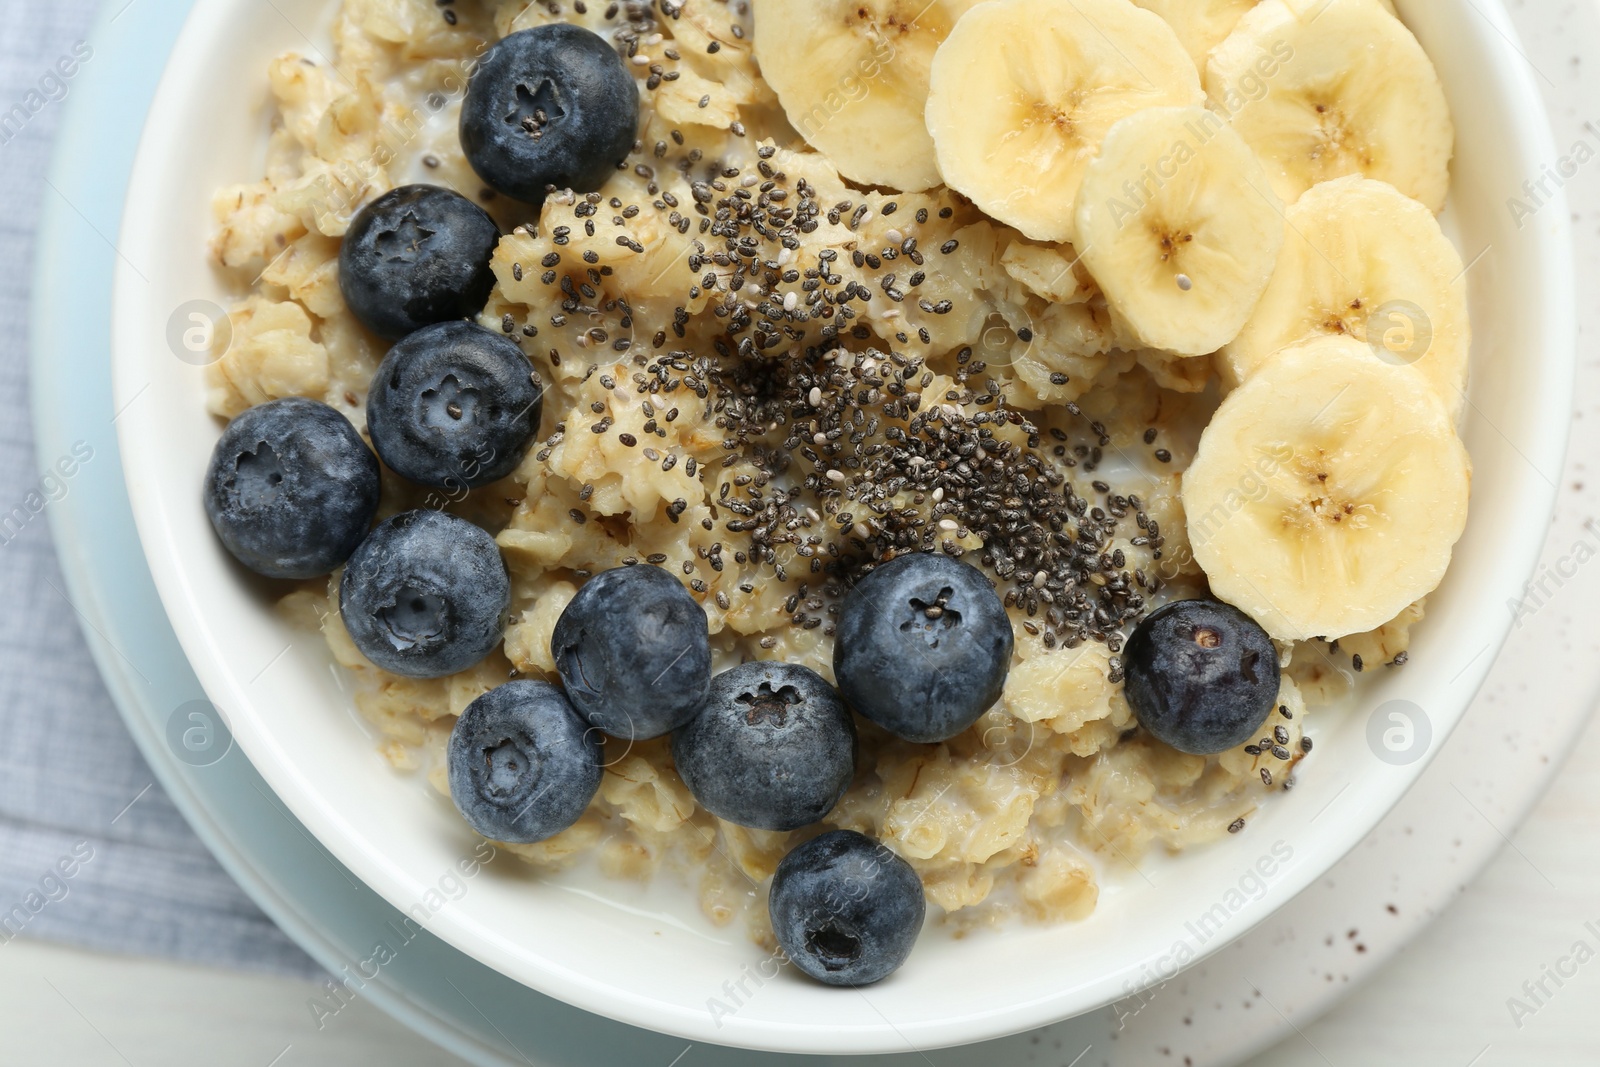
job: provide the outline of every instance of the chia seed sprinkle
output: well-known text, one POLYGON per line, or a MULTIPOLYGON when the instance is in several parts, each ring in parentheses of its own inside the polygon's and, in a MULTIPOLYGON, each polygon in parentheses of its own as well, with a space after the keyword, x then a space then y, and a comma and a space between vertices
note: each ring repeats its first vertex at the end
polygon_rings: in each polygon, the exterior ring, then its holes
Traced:
MULTIPOLYGON (((548 232, 556 250, 539 259, 540 279, 560 306, 540 313, 587 362, 610 346, 626 354, 601 384, 620 392, 635 390, 646 421, 637 425, 611 394, 584 420, 594 435, 608 434, 618 417, 634 430, 614 437, 646 462, 705 484, 666 507, 668 522, 697 524, 725 540, 666 563, 708 577, 731 561, 787 583, 791 625, 830 633, 842 594, 875 566, 909 552, 937 552, 965 559, 988 572, 1018 624, 1050 650, 1101 641, 1112 652, 1111 681, 1120 681, 1123 638, 1165 583, 1148 559, 1161 560, 1164 538, 1136 498, 1117 495, 1107 481, 1088 484, 1112 442, 1105 426, 1069 402, 1070 427, 1045 429, 1038 414, 1013 406, 1006 387, 969 347, 947 360, 939 343, 940 316, 964 320, 945 278, 923 267, 919 239, 954 257, 962 245, 912 227, 955 217, 952 206, 915 209, 867 192, 830 204, 804 179, 786 177, 771 146, 756 147, 754 166, 704 159, 678 129, 637 145, 622 171, 647 158, 648 197, 636 203, 551 189, 550 198, 572 217, 548 232), (607 297, 599 255, 563 255, 579 222, 589 236, 650 212, 686 239, 687 282, 663 330, 635 335, 631 308, 607 297), (667 431, 681 411, 721 454, 720 465, 677 455, 667 431), (839 228, 840 243, 803 244, 823 223, 839 228), (692 334, 691 317, 703 315, 715 330, 692 334), (902 226, 872 225, 878 214, 902 226), (699 506, 708 489, 714 509, 699 506)), ((643 4, 606 9, 621 20, 614 37, 630 58, 663 44, 643 4)), ((640 255, 645 249, 628 229, 608 231, 618 246, 640 255)), ((678 18, 681 4, 657 3, 663 17, 678 18)), ((535 455, 545 461, 560 443, 552 436, 535 455)), ((1021 327, 1015 337, 1032 344, 1034 332, 1021 327)), ((1052 385, 1067 386, 1067 374, 1054 372, 1052 385)))
MULTIPOLYGON (((1074 647, 1095 639, 1120 652, 1123 630, 1141 616, 1156 579, 1129 570, 1123 553, 1109 550, 1121 520, 1093 508, 1040 446, 1041 433, 1022 412, 1009 408, 995 381, 971 380, 985 368, 968 357, 956 378, 964 389, 982 383, 984 394, 955 392, 964 403, 925 404, 919 386, 932 380, 920 359, 894 352, 809 349, 781 361, 723 366, 702 358, 692 365, 713 386, 706 418, 724 435, 723 447, 733 456, 742 452, 758 472, 742 499, 724 495, 728 532, 750 538, 752 558, 776 565, 778 547, 787 546, 822 576, 824 602, 835 600, 855 578, 882 562, 912 551, 939 551, 959 556, 976 546, 979 562, 1000 581, 1007 605, 1041 621, 1046 646, 1074 647), (1008 426, 1019 441, 995 432, 1008 426)), ((647 389, 661 380, 660 371, 642 375, 647 389)), ((1152 530, 1145 541, 1159 549, 1160 534, 1152 530)))

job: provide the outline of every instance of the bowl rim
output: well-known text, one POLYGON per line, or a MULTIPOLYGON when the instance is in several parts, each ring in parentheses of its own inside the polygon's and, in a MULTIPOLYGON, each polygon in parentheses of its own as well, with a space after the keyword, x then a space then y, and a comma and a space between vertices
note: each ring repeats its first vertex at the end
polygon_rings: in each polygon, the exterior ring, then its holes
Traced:
MULTIPOLYGON (((428 929, 455 947, 541 992, 597 1014, 694 1041, 788 1052, 829 1054, 887 1052, 964 1044, 1029 1029, 1112 1003, 1127 992, 1115 976, 1019 1002, 1004 1010, 900 1024, 825 1029, 801 1022, 779 1026, 735 1017, 714 1029, 707 1014, 619 989, 541 957, 508 950, 460 912, 446 909, 428 929)), ((173 528, 182 520, 162 506, 157 494, 139 491, 160 475, 143 461, 149 456, 139 417, 117 421, 117 431, 136 527, 163 605, 202 686, 218 706, 233 709, 228 721, 239 745, 284 804, 340 862, 399 909, 412 898, 392 862, 367 843, 359 827, 315 799, 316 791, 279 744, 206 623, 203 596, 187 581, 173 528)), ((162 193, 150 180, 157 159, 183 141, 171 120, 183 93, 190 90, 183 65, 172 63, 187 44, 223 30, 228 3, 195 4, 167 63, 145 122, 125 200, 119 250, 160 248, 154 216, 139 207, 162 193)), ((1575 371, 1576 319, 1570 218, 1563 191, 1546 203, 1552 223, 1529 233, 1545 282, 1539 307, 1528 312, 1544 323, 1571 325, 1545 329, 1550 342, 1541 350, 1538 410, 1565 412, 1575 371)), ((1296 863, 1261 897, 1237 913, 1225 933, 1194 956, 1195 962, 1237 939, 1316 879, 1355 846, 1401 796, 1437 751, 1436 745, 1406 773, 1384 777, 1369 798, 1372 817, 1341 823, 1324 836, 1311 862, 1296 863)), ((135 320, 132 253, 119 256, 113 289, 112 340, 113 397, 117 411, 126 411, 142 386, 129 372, 140 345, 156 342, 117 325, 135 320)), ((1511 155, 1528 160, 1554 159, 1557 155, 1537 87, 1512 56, 1497 70, 1510 110, 1536 120, 1514 125, 1511 155)), ((1560 471, 1570 419, 1545 419, 1538 440, 1522 448, 1531 462, 1560 471)), ((1446 721, 1452 728, 1487 674, 1495 655, 1480 656, 1460 676, 1468 680, 1446 721)), ((1522 529, 1542 529, 1555 503, 1556 488, 1531 487, 1522 529)), ((1490 29, 1510 42, 1517 37, 1501 0, 1473 5, 1490 29)), ((1515 592, 1536 563, 1542 538, 1530 537, 1515 555, 1515 592)), ((1510 618, 1493 630, 1491 653, 1498 652, 1512 626, 1510 618)))

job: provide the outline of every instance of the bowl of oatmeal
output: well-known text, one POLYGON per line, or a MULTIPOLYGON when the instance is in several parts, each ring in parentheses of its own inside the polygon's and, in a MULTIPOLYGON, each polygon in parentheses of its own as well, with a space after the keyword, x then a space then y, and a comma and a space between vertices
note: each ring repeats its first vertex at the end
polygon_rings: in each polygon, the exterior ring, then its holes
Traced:
POLYGON ((1325 90, 1310 62, 1366 25, 1401 40, 1377 0, 1310 12, 1272 0, 1213 42, 1118 1, 1106 16, 1159 40, 1139 54, 1160 85, 1042 172, 964 113, 1004 72, 981 57, 1056 48, 1097 85, 1115 85, 1114 63, 1071 34, 1022 47, 1014 21, 1054 17, 1021 2, 937 5, 901 38, 857 26, 815 26, 784 7, 305 2, 272 11, 215 3, 194 12, 151 114, 130 194, 116 307, 118 422, 140 535, 180 639, 248 757, 330 852, 420 926, 537 990, 620 1020, 698 1040, 794 1052, 874 1052, 975 1041, 1113 1004, 1243 933, 1344 854, 1395 800, 1466 706, 1503 635, 1538 547, 1563 444, 1572 319, 1562 206, 1516 198, 1550 151, 1528 79, 1490 21, 1450 5, 1401 7, 1449 115, 1473 115, 1444 147, 1416 136, 1416 155, 1328 174, 1250 144, 1278 143, 1257 102, 1325 90), (605 739, 593 797, 569 823, 537 841, 485 840, 452 804, 447 746, 466 709, 512 680, 561 681, 556 627, 589 581, 625 567, 666 570, 703 611, 712 671, 780 661, 837 684, 835 636, 849 592, 886 561, 918 553, 959 560, 988 576, 1013 636, 1001 696, 950 737, 911 740, 858 713, 853 775, 827 814, 799 829, 756 829, 720 815, 684 780, 667 737, 605 739), (464 668, 422 675, 377 667, 343 619, 340 574, 254 579, 217 540, 199 492, 224 423, 284 397, 313 399, 367 430, 368 390, 391 341, 349 309, 339 254, 365 206, 408 184, 455 189, 499 227, 477 326, 520 348, 542 384, 540 424, 510 474, 424 486, 383 465, 375 518, 438 512, 492 535, 510 587, 499 641, 464 668), (460 111, 481 56, 513 33, 562 22, 608 40, 640 95, 638 142, 596 190, 551 189, 536 207, 489 186, 462 151, 460 111), (828 828, 869 834, 917 874, 928 918, 904 967, 855 997, 803 979, 780 948, 766 897, 783 857, 828 828), (1160 605, 1211 596, 1242 606, 1276 642, 1279 690, 1250 738, 1201 755, 1160 739, 1129 699, 1130 636, 1160 605), (1296 446, 1330 409, 1340 427, 1410 391, 1436 396, 1415 442, 1312 440, 1344 466, 1306 469, 1296 446), (1267 520, 1325 500, 1303 488, 1332 470, 1346 486, 1400 486, 1394 538, 1377 537, 1352 491, 1311 534, 1291 540, 1267 520), (1459 437, 1471 458, 1471 506, 1407 475, 1404 455, 1459 437), (1383 309, 1344 306, 1309 325, 1292 314, 1308 279, 1385 278, 1383 309), (1228 232, 1212 235, 1167 211, 1189 181, 1204 192, 1243 182, 1256 200, 1218 209, 1228 232), (925 124, 905 124, 906 69, 924 70, 925 124), (1395 235, 1393 250, 1336 243, 1364 223, 1395 235), (1105 194, 1069 210, 1057 170, 1105 194), (1177 267, 1185 240, 1239 255, 1177 267), (1357 560, 1370 585, 1334 582, 1329 561, 1357 560), (1278 417, 1285 454, 1258 439, 1278 417))

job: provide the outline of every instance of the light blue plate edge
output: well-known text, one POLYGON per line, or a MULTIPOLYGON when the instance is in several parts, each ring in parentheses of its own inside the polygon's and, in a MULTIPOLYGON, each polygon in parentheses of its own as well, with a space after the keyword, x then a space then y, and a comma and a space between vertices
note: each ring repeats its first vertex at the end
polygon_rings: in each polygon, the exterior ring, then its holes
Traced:
MULTIPOLYGON (((174 759, 164 741, 167 716, 182 703, 205 696, 169 626, 141 552, 125 490, 115 434, 110 382, 109 319, 115 246, 129 174, 150 101, 192 2, 104 4, 90 38, 95 53, 73 85, 41 202, 31 306, 30 388, 37 466, 42 471, 81 442, 93 448, 93 457, 70 482, 68 494, 47 509, 66 589, 105 682, 140 750, 175 804, 221 865, 268 915, 330 973, 341 977, 382 938, 399 941, 385 924, 401 915, 336 862, 280 804, 241 751, 234 750, 212 767, 191 768, 174 759), (334 930, 371 930, 370 939, 349 946, 334 930), (249 827, 248 844, 229 828, 249 827)), ((552 1003, 423 932, 357 993, 452 1053, 479 1065, 526 1063, 536 1035, 524 1022, 552 1003), (432 997, 425 1003, 405 987, 430 982, 445 996, 441 975, 459 987, 453 1010, 432 997)))
MULTIPOLYGON (((83 441, 95 451, 48 514, 68 597, 109 691, 141 752, 182 814, 226 871, 281 928, 334 976, 347 975, 380 938, 392 942, 399 913, 334 859, 284 807, 237 748, 211 767, 193 768, 176 760, 165 742, 166 719, 180 704, 205 697, 166 618, 142 553, 123 481, 111 392, 109 312, 124 198, 145 119, 166 62, 194 0, 103 5, 90 39, 96 53, 75 82, 62 121, 41 206, 32 294, 30 383, 37 465, 41 470, 83 441), (354 929, 368 932, 353 945, 338 933, 354 929)), ((688 1051, 685 1041, 595 1016, 528 989, 423 931, 357 993, 456 1056, 484 1066, 587 1067, 597 1062, 670 1063, 688 1051)), ((1027 1047, 1026 1033, 979 1046, 870 1057, 807 1057, 694 1045, 694 1067, 753 1067, 758 1064, 821 1067, 924 1067, 1027 1047)), ((1056 1037, 1086 1018, 1046 1028, 1056 1037)))

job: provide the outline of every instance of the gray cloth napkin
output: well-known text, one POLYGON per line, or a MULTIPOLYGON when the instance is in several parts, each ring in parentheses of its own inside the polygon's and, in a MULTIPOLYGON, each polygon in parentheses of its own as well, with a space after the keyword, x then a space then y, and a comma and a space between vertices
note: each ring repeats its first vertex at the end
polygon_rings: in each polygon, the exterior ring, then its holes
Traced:
MULTIPOLYGON (((85 947, 315 977, 322 973, 238 888, 189 829, 137 751, 97 674, 58 571, 45 515, 18 526, 0 524, 0 769, 0 951, 17 936, 64 941, 85 947)), ((0 0, 0 188, 8 199, 0 218, 0 391, 10 408, 0 420, 0 518, 39 487, 27 398, 28 293, 34 253, 34 234, 53 137, 70 85, 52 75, 53 64, 87 36, 97 0, 0 0)))

